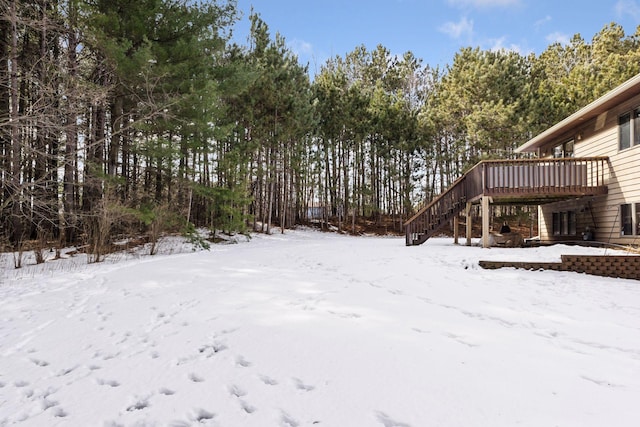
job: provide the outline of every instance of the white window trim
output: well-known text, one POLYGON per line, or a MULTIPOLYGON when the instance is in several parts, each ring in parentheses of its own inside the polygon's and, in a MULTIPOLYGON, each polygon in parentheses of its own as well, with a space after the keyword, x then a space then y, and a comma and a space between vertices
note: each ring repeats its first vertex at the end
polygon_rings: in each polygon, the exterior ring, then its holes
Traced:
POLYGON ((636 134, 635 125, 636 121, 640 121, 640 106, 624 112, 618 116, 618 151, 624 151, 634 147, 640 145, 640 139, 636 134), (621 148, 621 137, 620 122, 621 118, 626 115, 630 115, 629 124, 629 147, 621 148), (635 142, 638 137, 638 143, 635 142))

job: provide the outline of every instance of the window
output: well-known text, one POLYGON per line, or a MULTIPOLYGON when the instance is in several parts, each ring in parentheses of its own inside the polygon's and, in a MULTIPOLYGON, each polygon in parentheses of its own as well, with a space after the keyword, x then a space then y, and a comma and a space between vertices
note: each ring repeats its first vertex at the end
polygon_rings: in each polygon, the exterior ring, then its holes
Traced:
POLYGON ((620 206, 620 217, 621 235, 623 236, 640 235, 640 203, 633 204, 624 204, 620 206))
POLYGON ((636 145, 640 145, 640 107, 630 112, 624 114, 619 117, 619 149, 622 150, 629 148, 636 145))
POLYGON ((576 211, 564 211, 562 212, 552 212, 552 234, 556 236, 572 236, 576 235, 577 229, 576 211))
POLYGON ((560 212, 553 212, 552 217, 552 234, 555 235, 560 235, 561 233, 561 217, 560 212))
POLYGON ((574 156, 574 140, 572 139, 568 141, 558 145, 553 148, 553 158, 569 158, 574 156))
POLYGON ((568 234, 571 235, 576 235, 577 233, 577 225, 576 212, 574 211, 569 211, 568 213, 567 211, 568 217, 568 221, 569 225, 568 234))
POLYGON ((630 204, 621 205, 620 215, 621 219, 621 235, 633 235, 633 226, 632 205, 630 204))

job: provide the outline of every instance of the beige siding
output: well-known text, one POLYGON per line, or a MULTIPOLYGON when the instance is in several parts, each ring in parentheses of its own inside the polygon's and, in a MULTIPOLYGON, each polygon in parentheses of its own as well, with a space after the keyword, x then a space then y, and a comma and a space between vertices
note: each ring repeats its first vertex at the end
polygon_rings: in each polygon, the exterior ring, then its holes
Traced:
MULTIPOLYGON (((587 225, 593 223, 591 213, 595 219, 596 240, 620 244, 640 244, 640 236, 621 236, 620 204, 629 203, 640 203, 640 145, 619 152, 618 116, 640 106, 640 96, 638 96, 607 112, 603 127, 597 128, 598 119, 593 119, 560 138, 542 151, 549 153, 552 146, 558 144, 571 137, 575 137, 575 157, 607 156, 610 160, 610 173, 607 178, 608 194, 602 197, 585 199, 573 202, 577 213, 578 230, 579 234, 587 225)), ((564 202, 541 206, 539 218, 540 236, 542 240, 557 240, 550 234, 552 229, 552 212, 565 210, 571 207, 564 202)))
POLYGON ((590 197, 565 201, 543 205, 539 211, 540 236, 543 241, 574 241, 583 239, 583 234, 587 229, 594 230, 596 227, 592 216, 593 208, 598 198, 590 197), (573 211, 576 213, 576 231, 575 235, 559 236, 552 235, 553 222, 552 221, 553 212, 566 212, 573 211))

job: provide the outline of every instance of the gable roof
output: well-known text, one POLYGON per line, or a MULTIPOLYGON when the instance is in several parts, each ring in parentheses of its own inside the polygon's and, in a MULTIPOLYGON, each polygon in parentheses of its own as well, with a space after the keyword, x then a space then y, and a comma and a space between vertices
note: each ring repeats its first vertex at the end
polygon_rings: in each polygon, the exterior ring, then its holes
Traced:
POLYGON ((615 106, 636 95, 640 94, 640 73, 576 112, 555 125, 546 130, 517 148, 514 152, 532 152, 550 142, 572 128, 607 111, 615 106))

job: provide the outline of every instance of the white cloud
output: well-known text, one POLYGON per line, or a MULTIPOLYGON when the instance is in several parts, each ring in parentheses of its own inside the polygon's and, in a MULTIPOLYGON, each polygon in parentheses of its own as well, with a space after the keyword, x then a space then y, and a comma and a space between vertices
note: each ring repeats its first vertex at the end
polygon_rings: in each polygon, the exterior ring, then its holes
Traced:
POLYGON ((515 52, 523 55, 523 50, 521 46, 514 44, 505 45, 506 37, 502 37, 497 39, 490 39, 489 42, 491 45, 490 50, 496 52, 500 51, 515 52))
POLYGON ((459 39, 463 36, 471 36, 473 33, 473 20, 469 20, 465 17, 462 17, 459 22, 447 22, 438 28, 440 32, 444 33, 455 39, 459 39))
POLYGON ((520 0, 448 0, 449 4, 456 6, 469 6, 481 8, 482 7, 500 7, 516 5, 520 4, 520 0))
POLYGON ((549 15, 548 15, 541 19, 540 19, 534 23, 534 28, 537 30, 544 25, 552 21, 552 17, 549 15))
POLYGON ((298 39, 294 39, 287 43, 289 47, 296 55, 300 56, 305 55, 303 56, 308 56, 312 55, 314 50, 312 44, 303 40, 298 39))
POLYGON ((640 21, 640 5, 637 1, 631 0, 619 0, 615 5, 615 10, 618 18, 630 17, 636 21, 640 21))
POLYGON ((550 43, 555 43, 557 42, 563 45, 565 45, 569 44, 571 38, 569 35, 559 32, 556 32, 549 34, 546 36, 546 40, 550 43))

